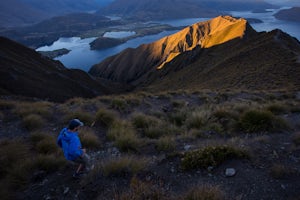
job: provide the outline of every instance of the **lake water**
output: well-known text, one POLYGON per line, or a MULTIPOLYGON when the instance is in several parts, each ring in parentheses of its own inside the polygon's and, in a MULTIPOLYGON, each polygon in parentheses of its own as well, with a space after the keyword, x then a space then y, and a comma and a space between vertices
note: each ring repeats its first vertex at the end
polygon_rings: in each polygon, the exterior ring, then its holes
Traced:
MULTIPOLYGON (((64 48, 71 50, 68 54, 55 58, 57 60, 61 61, 66 67, 71 68, 78 68, 83 70, 88 71, 92 65, 96 64, 108 57, 116 54, 127 48, 135 48, 142 44, 145 44, 153 42, 165 36, 173 34, 178 31, 172 30, 174 31, 164 31, 158 34, 140 37, 130 40, 125 43, 112 48, 101 50, 90 50, 89 43, 97 38, 91 38, 81 39, 77 37, 67 38, 61 38, 57 41, 52 44, 52 45, 39 48, 38 51, 49 51, 64 48)), ((300 41, 300 23, 277 20, 273 15, 279 10, 276 10, 273 9, 266 13, 253 13, 249 11, 239 12, 233 11, 229 12, 231 15, 236 17, 253 18, 261 19, 264 23, 257 23, 251 24, 254 29, 258 31, 270 31, 276 29, 280 29, 296 38, 300 41)), ((159 21, 153 21, 157 23, 168 24, 175 27, 189 26, 190 25, 202 21, 208 20, 208 18, 194 18, 190 19, 169 20, 159 21)), ((136 34, 134 31, 126 31, 122 32, 107 32, 105 36, 108 37, 120 38, 130 36, 136 34)))

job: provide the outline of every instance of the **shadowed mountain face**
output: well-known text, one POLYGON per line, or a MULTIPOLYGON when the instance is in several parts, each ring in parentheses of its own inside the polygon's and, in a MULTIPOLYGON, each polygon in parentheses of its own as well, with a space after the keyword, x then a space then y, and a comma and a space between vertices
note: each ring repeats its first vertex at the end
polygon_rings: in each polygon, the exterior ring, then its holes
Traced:
POLYGON ((138 19, 142 20, 161 19, 185 18, 198 17, 215 17, 222 13, 221 12, 231 10, 249 10, 269 8, 273 6, 261 0, 246 0, 242 1, 232 0, 184 0, 186 1, 178 0, 142 0, 144 1, 136 0, 115 0, 112 4, 98 11, 99 14, 117 15, 125 17, 138 19))
POLYGON ((145 86, 159 90, 185 88, 239 88, 258 89, 263 88, 267 89, 284 88, 294 88, 299 87, 298 78, 300 74, 299 65, 300 46, 297 40, 278 30, 268 33, 264 32, 260 33, 255 32, 244 19, 237 19, 228 16, 224 17, 218 17, 209 21, 198 23, 184 29, 177 33, 150 44, 142 45, 136 49, 128 49, 105 60, 99 64, 92 67, 89 73, 119 82, 130 83, 138 87, 145 86))
POLYGON ((277 19, 291 21, 295 21, 300 22, 300 7, 293 7, 293 8, 282 10, 281 10, 277 13, 274 15, 277 19))
POLYGON ((70 70, 65 68, 60 62, 51 60, 41 56, 40 54, 28 48, 3 37, 0 37, 0 95, 17 95, 47 99, 54 101, 63 101, 69 98, 76 97, 93 97, 102 94, 107 94, 109 90, 97 81, 93 79, 86 73, 80 70, 70 70))

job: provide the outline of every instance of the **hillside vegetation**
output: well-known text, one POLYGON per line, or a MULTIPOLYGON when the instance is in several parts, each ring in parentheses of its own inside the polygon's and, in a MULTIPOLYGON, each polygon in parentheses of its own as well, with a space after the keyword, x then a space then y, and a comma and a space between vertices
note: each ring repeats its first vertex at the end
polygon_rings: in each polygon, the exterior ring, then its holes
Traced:
POLYGON ((259 91, 255 92, 241 91, 178 90, 161 93, 148 93, 142 92, 125 95, 103 96, 92 99, 75 98, 62 103, 58 103, 2 97, 0 101, 0 141, 1 165, 0 194, 2 199, 156 199, 257 199, 258 195, 262 199, 297 199, 300 194, 300 159, 300 127, 299 92, 259 91), (95 167, 78 180, 71 179, 76 166, 66 162, 55 143, 58 133, 73 118, 78 118, 86 124, 80 131, 80 137, 92 158, 95 167), (234 170, 233 174, 224 173, 234 170))

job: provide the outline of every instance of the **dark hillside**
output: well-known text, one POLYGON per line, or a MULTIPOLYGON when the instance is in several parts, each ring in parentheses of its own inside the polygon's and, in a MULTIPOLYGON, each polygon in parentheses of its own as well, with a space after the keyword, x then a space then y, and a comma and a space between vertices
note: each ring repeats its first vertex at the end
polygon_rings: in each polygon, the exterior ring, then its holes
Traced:
POLYGON ((64 67, 60 62, 51 60, 43 56, 35 51, 3 37, 0 37, 0 84, 1 95, 17 95, 41 98, 42 99, 48 99, 54 101, 62 101, 74 97, 93 97, 102 94, 107 94, 108 90, 102 84, 91 77, 86 73, 80 70, 71 70, 64 67))

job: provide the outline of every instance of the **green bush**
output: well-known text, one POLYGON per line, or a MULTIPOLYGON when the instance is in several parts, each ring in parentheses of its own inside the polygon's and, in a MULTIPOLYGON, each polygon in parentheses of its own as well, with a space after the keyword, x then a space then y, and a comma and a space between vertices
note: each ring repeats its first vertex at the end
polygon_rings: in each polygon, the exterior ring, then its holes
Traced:
POLYGON ((275 117, 274 114, 269 111, 250 110, 250 111, 245 112, 241 117, 239 121, 239 126, 240 124, 241 129, 247 132, 265 132, 278 130, 288 128, 287 124, 283 119, 275 117))
POLYGON ((203 149, 198 150, 185 153, 182 160, 181 165, 184 170, 187 170, 199 168, 206 168, 210 166, 217 166, 221 164, 223 162, 229 159, 238 158, 248 158, 247 153, 239 149, 236 149, 232 147, 224 146, 218 146, 214 147, 210 146, 203 149))
POLYGON ((43 127, 45 123, 42 117, 36 114, 28 114, 30 115, 26 116, 22 119, 22 123, 24 127, 28 130, 32 131, 33 130, 38 129, 43 127))
POLYGON ((191 189, 184 195, 183 200, 221 200, 225 199, 225 196, 223 191, 217 186, 204 185, 202 186, 198 186, 191 189))

